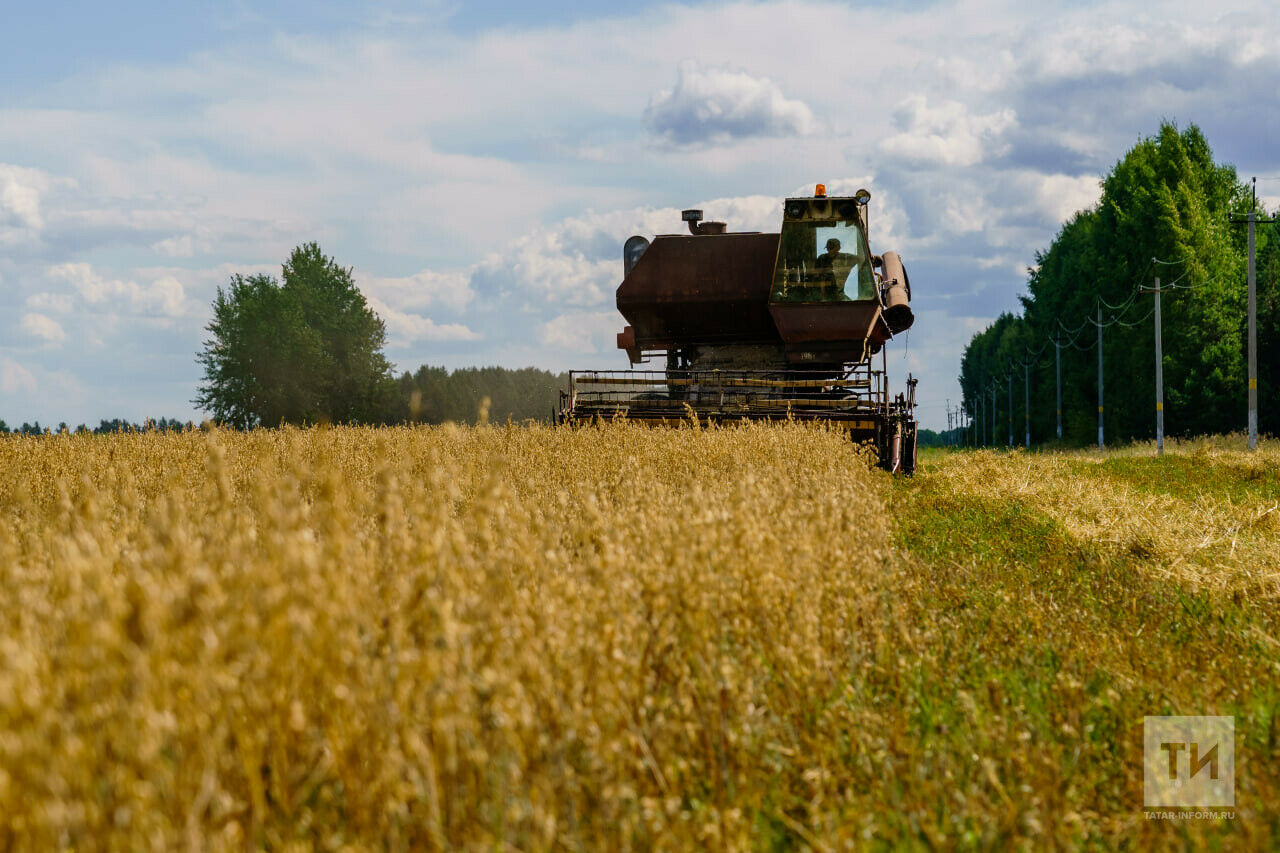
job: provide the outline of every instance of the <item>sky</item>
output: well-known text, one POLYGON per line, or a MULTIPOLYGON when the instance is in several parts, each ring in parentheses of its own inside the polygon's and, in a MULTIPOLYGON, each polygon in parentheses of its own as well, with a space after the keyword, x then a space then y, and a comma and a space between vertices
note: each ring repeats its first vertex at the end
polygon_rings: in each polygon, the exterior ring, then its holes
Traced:
POLYGON ((213 298, 234 274, 276 273, 293 247, 312 240, 347 267, 388 329, 387 355, 401 372, 422 365, 622 369, 628 362, 613 340, 624 322, 613 304, 626 237, 681 232, 680 209, 698 207, 733 230, 778 230, 782 199, 825 183, 833 195, 869 188, 871 250, 899 252, 911 275, 916 325, 887 348, 893 381, 918 376, 921 425, 945 428, 964 344, 1002 312, 1019 310, 1029 267, 1072 213, 1097 202, 1100 179, 1131 146, 1166 120, 1201 126, 1219 159, 1259 178, 1259 193, 1274 209, 1280 196, 1280 21, 1272 3, 782 2, 629 3, 363 2, 41 4, 0 3, 0 420, 94 425, 103 418, 202 418, 193 405, 213 298))

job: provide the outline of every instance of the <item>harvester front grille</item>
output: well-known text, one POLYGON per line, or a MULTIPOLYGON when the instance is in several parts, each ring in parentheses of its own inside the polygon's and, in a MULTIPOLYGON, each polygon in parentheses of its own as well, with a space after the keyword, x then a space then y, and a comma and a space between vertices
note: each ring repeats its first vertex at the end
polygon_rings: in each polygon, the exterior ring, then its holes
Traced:
POLYGON ((889 416, 891 407, 884 373, 863 366, 845 373, 755 370, 587 371, 571 371, 568 392, 562 392, 561 418, 573 422, 622 417, 634 420, 663 421, 695 418, 708 421, 787 418, 852 422, 848 426, 870 428, 857 422, 889 416))

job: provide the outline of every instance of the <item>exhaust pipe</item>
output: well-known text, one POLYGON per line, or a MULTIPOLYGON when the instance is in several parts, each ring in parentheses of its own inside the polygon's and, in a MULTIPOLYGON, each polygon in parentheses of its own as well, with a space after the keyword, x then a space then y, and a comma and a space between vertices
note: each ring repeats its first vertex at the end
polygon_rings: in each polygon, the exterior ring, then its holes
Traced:
POLYGON ((695 209, 682 210, 682 219, 687 222, 691 234, 695 236, 726 234, 726 224, 722 222, 716 222, 712 221, 702 222, 703 211, 695 209))
POLYGON ((883 315, 890 332, 895 335, 908 329, 913 325, 914 315, 909 305, 910 299, 910 285, 904 267, 898 254, 894 252, 886 252, 883 256, 882 275, 883 315))

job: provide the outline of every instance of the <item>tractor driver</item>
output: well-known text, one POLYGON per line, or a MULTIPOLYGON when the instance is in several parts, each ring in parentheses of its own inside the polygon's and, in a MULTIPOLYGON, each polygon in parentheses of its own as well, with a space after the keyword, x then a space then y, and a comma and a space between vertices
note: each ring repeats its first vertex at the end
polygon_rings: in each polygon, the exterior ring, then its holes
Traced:
POLYGON ((816 267, 821 268, 847 268, 852 266, 860 260, 859 256, 841 251, 842 244, 839 239, 832 237, 826 243, 826 253, 816 258, 816 267))
POLYGON ((824 270, 831 270, 831 279, 823 284, 824 288, 834 286, 834 292, 827 295, 828 299, 844 300, 848 298, 844 293, 844 285, 852 269, 860 260, 859 256, 841 251, 842 245, 838 238, 832 237, 826 241, 826 253, 818 256, 815 264, 816 268, 824 270))

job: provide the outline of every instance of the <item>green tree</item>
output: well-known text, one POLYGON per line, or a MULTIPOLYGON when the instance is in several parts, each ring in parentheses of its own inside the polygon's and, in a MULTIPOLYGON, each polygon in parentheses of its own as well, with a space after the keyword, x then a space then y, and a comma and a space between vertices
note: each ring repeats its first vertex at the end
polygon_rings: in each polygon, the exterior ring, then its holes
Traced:
POLYGON ((385 327, 356 287, 350 270, 324 255, 316 243, 297 247, 282 268, 282 282, 269 275, 233 276, 226 290, 219 288, 213 304, 213 318, 206 329, 212 334, 197 357, 206 374, 194 403, 222 422, 239 428, 314 423, 325 421, 367 423, 385 420, 398 390, 383 352, 385 327))
MULTIPOLYGON (((1162 296, 1165 427, 1171 435, 1226 431, 1243 427, 1245 382, 1244 341, 1244 228, 1228 224, 1228 212, 1247 210, 1246 191, 1232 166, 1215 163, 1204 135, 1194 124, 1183 131, 1166 121, 1153 136, 1140 140, 1104 177, 1099 205, 1070 218, 1047 249, 1037 254, 1020 318, 1002 318, 973 340, 962 362, 961 381, 971 410, 975 393, 1019 358, 1018 348, 1045 352, 1034 362, 1030 378, 1033 441, 1051 440, 1055 433, 1054 339, 1062 342, 1062 389, 1064 440, 1072 444, 1090 443, 1097 434, 1097 330, 1090 322, 1102 307, 1107 440, 1148 437, 1154 433, 1154 380, 1152 297, 1136 290, 1160 275, 1164 287, 1178 284, 1162 296), (1016 324, 1016 335, 1004 328, 1016 324)), ((1260 272, 1260 341, 1275 313, 1260 272)), ((1022 376, 1015 383, 1015 425, 1021 420, 1022 376)), ((1272 263, 1267 241, 1260 237, 1260 267, 1272 263)))

